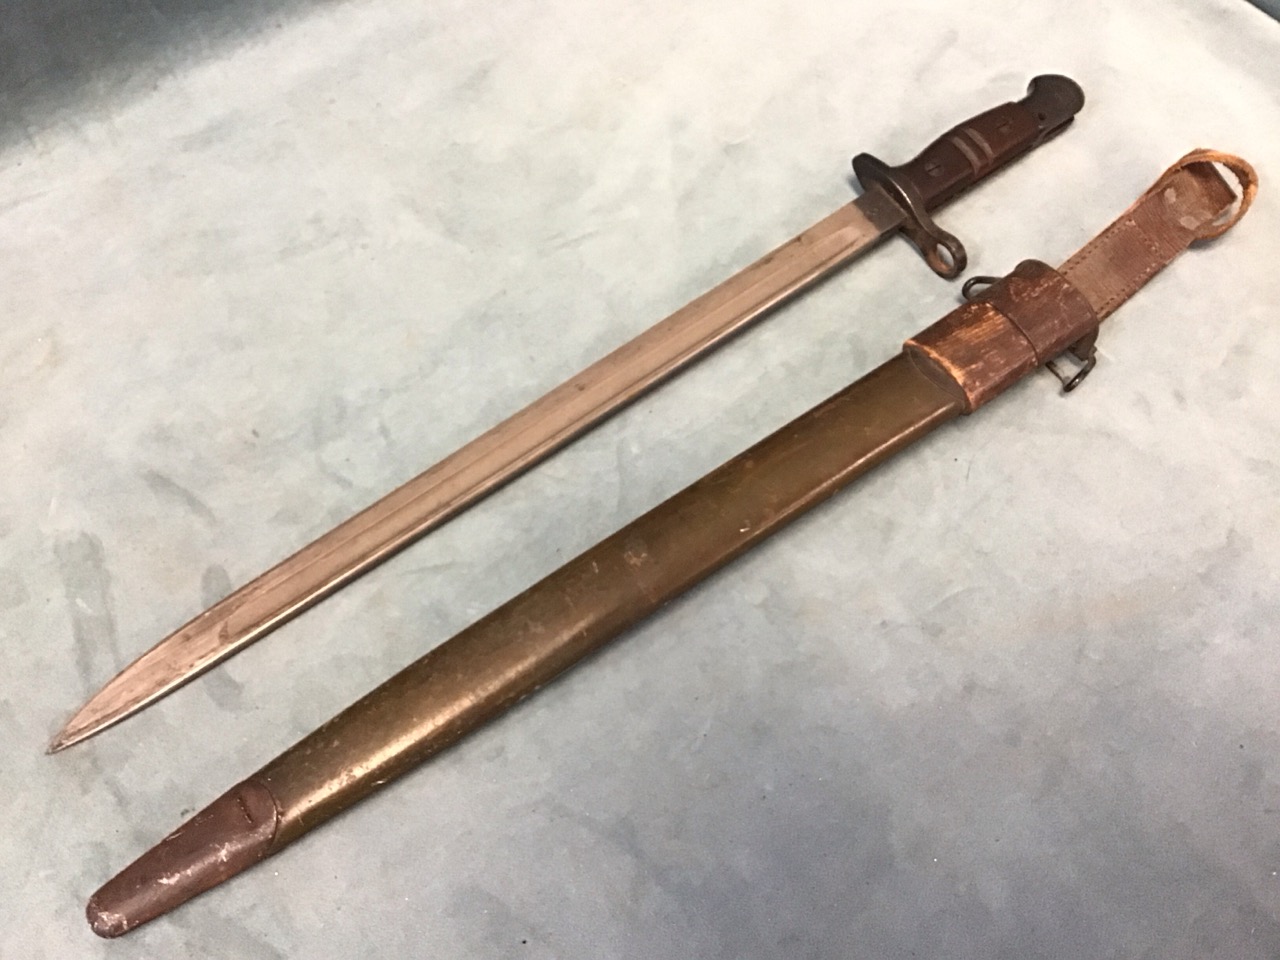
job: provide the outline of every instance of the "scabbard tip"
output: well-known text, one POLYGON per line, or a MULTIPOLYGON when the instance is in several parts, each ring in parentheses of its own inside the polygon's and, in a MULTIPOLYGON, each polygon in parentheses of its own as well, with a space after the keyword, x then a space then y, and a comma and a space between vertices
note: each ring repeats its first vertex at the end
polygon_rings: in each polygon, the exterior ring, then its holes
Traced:
POLYGON ((263 784, 251 779, 227 792, 114 877, 91 897, 85 910, 92 930, 101 937, 116 937, 162 915, 263 859, 269 853, 280 817, 272 794, 263 784))
POLYGON ((93 932, 100 937, 111 939, 126 933, 131 928, 125 915, 104 908, 99 904, 97 894, 89 900, 86 910, 86 917, 93 932))

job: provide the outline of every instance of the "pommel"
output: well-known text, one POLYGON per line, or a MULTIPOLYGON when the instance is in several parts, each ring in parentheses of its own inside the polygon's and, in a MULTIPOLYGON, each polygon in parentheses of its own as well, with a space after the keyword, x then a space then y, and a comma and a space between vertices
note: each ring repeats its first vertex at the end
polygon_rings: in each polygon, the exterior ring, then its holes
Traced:
POLYGON ((865 190, 879 185, 908 215, 902 231, 915 243, 933 270, 948 280, 959 275, 967 264, 967 254, 961 241, 935 224, 929 212, 1067 127, 1084 103, 1083 91, 1074 81, 1060 75, 1042 75, 1031 80, 1026 97, 984 112, 945 133, 911 161, 893 168, 870 154, 860 154, 853 159, 854 173, 865 190))
POLYGON ((1065 129, 1085 103, 1083 89, 1074 81, 1062 75, 1042 75, 1034 78, 1029 83, 1027 95, 1018 103, 1037 116, 1039 134, 1034 145, 1038 145, 1065 129))

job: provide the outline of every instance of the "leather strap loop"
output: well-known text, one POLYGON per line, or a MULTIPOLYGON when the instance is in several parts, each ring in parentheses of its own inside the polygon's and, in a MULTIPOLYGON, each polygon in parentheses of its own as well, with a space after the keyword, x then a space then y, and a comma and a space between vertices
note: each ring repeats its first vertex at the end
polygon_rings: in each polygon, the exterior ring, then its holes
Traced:
POLYGON ((1190 152, 1175 164, 1173 170, 1199 163, 1219 164, 1229 170, 1237 179, 1240 189, 1240 196, 1234 210, 1229 215, 1202 229, 1196 234, 1196 241, 1207 241, 1221 236, 1237 223, 1249 209, 1256 195, 1258 186, 1258 176, 1253 166, 1242 158, 1218 151, 1202 148, 1190 152))

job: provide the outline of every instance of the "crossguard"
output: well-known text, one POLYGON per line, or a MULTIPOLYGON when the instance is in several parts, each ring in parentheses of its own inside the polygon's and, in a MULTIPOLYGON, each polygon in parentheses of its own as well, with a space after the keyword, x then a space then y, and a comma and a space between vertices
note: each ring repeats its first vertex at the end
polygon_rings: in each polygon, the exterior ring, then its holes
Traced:
POLYGON ((986 111, 945 133, 911 161, 894 168, 866 152, 853 158, 853 171, 865 191, 878 184, 907 214, 902 230, 919 249, 929 266, 943 278, 954 279, 965 269, 968 255, 960 239, 938 226, 929 212, 1066 128, 1084 103, 1083 91, 1073 80, 1059 75, 1041 75, 1031 80, 1025 98, 986 111))

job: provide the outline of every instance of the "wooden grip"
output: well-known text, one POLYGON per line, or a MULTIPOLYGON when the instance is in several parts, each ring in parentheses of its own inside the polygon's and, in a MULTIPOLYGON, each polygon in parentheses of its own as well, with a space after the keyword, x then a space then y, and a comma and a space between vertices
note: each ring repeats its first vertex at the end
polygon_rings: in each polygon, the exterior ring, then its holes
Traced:
POLYGON ((974 117, 943 134, 910 162, 891 168, 867 153, 854 159, 854 170, 864 188, 875 182, 888 182, 927 209, 935 208, 1065 128, 1084 104, 1083 92, 1075 82, 1063 76, 1045 75, 1032 79, 1024 99, 996 107, 974 117))
POLYGON ((1025 98, 987 111, 950 130, 911 161, 893 168, 866 152, 853 158, 853 170, 865 190, 880 187, 904 212, 903 232, 915 243, 933 270, 945 278, 954 278, 962 272, 968 259, 962 242, 933 222, 930 211, 1067 127, 1084 103, 1083 93, 1077 83, 1063 76, 1043 75, 1031 80, 1025 98))

